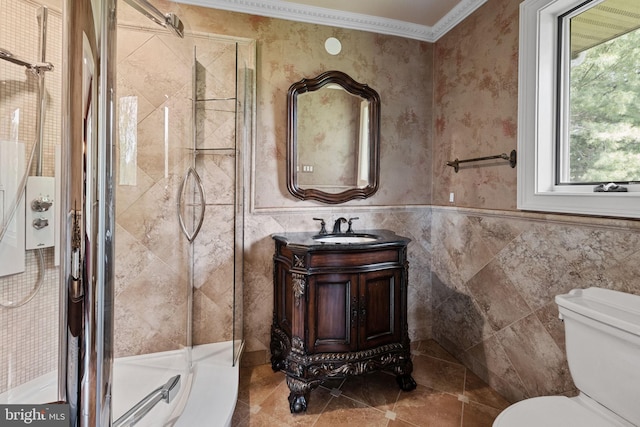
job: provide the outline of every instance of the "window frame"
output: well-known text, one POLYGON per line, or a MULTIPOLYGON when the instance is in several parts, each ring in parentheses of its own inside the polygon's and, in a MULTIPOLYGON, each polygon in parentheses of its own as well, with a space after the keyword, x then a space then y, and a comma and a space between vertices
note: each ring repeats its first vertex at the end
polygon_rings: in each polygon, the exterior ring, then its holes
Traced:
POLYGON ((519 161, 517 173, 517 209, 524 210, 616 217, 640 218, 640 185, 629 185, 627 193, 593 193, 594 185, 556 185, 557 132, 566 129, 558 111, 557 97, 562 95, 558 89, 558 66, 561 59, 558 29, 558 17, 583 4, 587 0, 525 0, 520 6, 518 118, 518 143, 519 161))

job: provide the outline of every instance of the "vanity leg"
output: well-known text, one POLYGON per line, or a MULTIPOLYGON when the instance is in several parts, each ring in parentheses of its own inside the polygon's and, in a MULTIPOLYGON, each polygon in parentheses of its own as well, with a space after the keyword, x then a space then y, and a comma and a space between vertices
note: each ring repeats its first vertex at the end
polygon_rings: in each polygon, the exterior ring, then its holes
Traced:
POLYGON ((403 375, 398 375, 396 376, 396 380, 401 390, 405 391, 409 391, 414 390, 417 386, 416 382, 414 380, 410 374, 401 374, 403 375))
POLYGON ((309 392, 319 384, 319 381, 306 382, 296 378, 291 377, 287 374, 286 378, 287 384, 290 390, 290 393, 288 397, 291 413, 297 413, 306 412, 307 408, 307 401, 309 396, 309 392))
MULTIPOLYGON (((395 367, 394 372, 396 375, 396 381, 400 388, 404 391, 409 391, 413 390, 417 387, 416 383, 412 377, 411 374, 413 370, 413 363, 412 363, 409 351, 407 350, 406 352, 403 357, 401 357, 397 366, 395 367)), ((409 343, 406 346, 407 349, 409 348, 409 343)))
POLYGON ((307 400, 305 395, 295 395, 292 391, 288 397, 290 408, 291 413, 293 414, 297 413, 306 412, 307 408, 307 400))

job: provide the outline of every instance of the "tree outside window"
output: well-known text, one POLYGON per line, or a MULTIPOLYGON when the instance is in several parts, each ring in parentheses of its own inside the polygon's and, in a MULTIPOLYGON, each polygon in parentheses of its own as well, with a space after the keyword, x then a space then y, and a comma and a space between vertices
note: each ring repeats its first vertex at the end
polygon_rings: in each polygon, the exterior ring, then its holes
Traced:
MULTIPOLYGON (((559 176, 560 183, 640 182, 640 29, 634 29, 630 31, 603 42, 598 42, 596 34, 583 34, 597 40, 595 46, 575 52, 572 45, 570 76, 570 87, 569 166, 563 176, 559 176)), ((577 31, 572 25, 571 32, 572 41, 577 31)), ((640 25, 640 4, 638 10, 637 25, 640 25)))

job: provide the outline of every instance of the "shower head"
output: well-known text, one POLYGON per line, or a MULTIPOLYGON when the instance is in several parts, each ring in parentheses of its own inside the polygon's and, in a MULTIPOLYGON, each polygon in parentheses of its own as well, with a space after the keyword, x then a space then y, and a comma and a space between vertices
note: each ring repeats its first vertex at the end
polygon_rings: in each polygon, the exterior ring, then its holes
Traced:
POLYGON ((129 5, 153 21, 162 26, 171 30, 176 35, 182 38, 184 37, 184 26, 182 22, 175 14, 171 13, 164 14, 146 0, 125 0, 129 5))
POLYGON ((35 74, 39 74, 44 71, 52 71, 54 67, 51 63, 47 62, 32 62, 24 60, 16 56, 6 49, 0 48, 0 59, 2 59, 15 64, 26 67, 27 69, 35 74))

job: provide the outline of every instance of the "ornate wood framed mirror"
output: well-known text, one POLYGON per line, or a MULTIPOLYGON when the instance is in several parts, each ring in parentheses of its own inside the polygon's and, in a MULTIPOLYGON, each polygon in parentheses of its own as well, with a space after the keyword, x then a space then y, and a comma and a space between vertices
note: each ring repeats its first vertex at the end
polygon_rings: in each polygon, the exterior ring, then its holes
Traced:
POLYGON ((354 199, 363 199, 371 196, 377 191, 379 178, 380 126, 380 98, 377 92, 365 84, 359 83, 341 71, 327 71, 314 78, 300 80, 289 87, 287 102, 288 115, 287 120, 287 188, 292 195, 303 200, 315 200, 332 204, 342 203, 354 199))

